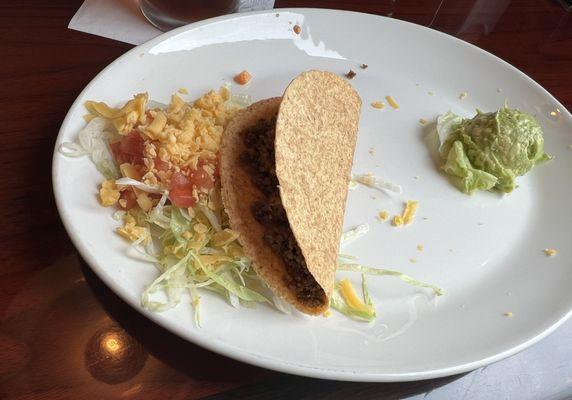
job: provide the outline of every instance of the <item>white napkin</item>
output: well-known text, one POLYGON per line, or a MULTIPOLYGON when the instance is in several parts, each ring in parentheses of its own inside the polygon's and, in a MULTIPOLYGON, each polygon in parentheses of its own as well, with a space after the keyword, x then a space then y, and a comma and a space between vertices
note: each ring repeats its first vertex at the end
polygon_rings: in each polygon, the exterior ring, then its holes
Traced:
MULTIPOLYGON (((137 45, 145 42, 163 33, 147 21, 139 9, 138 0, 85 0, 70 22, 68 28, 129 43, 137 45)), ((274 7, 274 0, 240 0, 239 12, 269 9, 274 7)))

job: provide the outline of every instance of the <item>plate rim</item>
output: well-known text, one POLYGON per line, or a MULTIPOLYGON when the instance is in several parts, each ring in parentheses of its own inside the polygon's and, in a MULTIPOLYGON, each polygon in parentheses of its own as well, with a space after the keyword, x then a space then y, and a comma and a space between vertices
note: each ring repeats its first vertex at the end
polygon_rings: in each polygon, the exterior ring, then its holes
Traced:
POLYGON ((101 76, 117 66, 124 60, 141 51, 146 52, 152 47, 181 33, 194 30, 204 26, 223 21, 263 14, 273 14, 288 12, 303 14, 307 12, 339 14, 355 14, 369 18, 390 19, 414 29, 431 31, 439 35, 445 40, 454 40, 459 45, 471 48, 522 77, 532 86, 539 90, 559 108, 564 116, 572 121, 572 114, 547 90, 521 70, 497 56, 473 44, 438 30, 411 22, 369 13, 323 8, 309 8, 281 8, 224 15, 192 23, 162 34, 129 50, 107 65, 83 88, 69 108, 58 132, 53 150, 51 180, 57 210, 68 236, 81 257, 95 274, 112 291, 133 309, 159 326, 193 344, 235 360, 275 371, 314 378, 344 381, 367 382, 404 382, 440 378, 467 372, 501 360, 516 354, 535 344, 552 333, 572 316, 572 309, 545 330, 523 342, 494 355, 470 362, 442 368, 401 373, 383 373, 359 372, 340 368, 330 369, 311 366, 264 356, 239 349, 226 342, 203 336, 192 330, 184 330, 172 324, 170 320, 159 313, 155 313, 142 309, 138 301, 131 299, 118 283, 112 279, 92 256, 80 238, 73 233, 72 223, 63 212, 64 202, 57 189, 58 159, 60 155, 58 150, 63 132, 72 119, 71 111, 77 107, 80 100, 88 90, 95 86, 101 76))

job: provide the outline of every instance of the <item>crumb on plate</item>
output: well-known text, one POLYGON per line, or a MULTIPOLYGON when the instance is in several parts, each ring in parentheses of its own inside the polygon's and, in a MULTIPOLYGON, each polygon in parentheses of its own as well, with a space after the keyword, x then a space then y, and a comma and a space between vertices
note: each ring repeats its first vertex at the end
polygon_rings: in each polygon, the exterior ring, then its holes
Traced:
POLYGON ((460 100, 464 100, 468 95, 468 93, 467 92, 463 92, 459 94, 459 98, 460 100))
POLYGON ((385 108, 385 104, 383 102, 379 101, 374 101, 371 105, 372 107, 377 109, 381 109, 385 108))
POLYGON ((383 210, 378 213, 378 219, 381 219, 379 220, 384 221, 388 219, 389 215, 387 211, 383 210))
POLYGON ((405 203, 405 207, 402 216, 403 222, 406 226, 412 222, 416 212, 418 208, 419 203, 417 201, 409 200, 405 203))
POLYGON ((397 227, 398 226, 402 226, 404 222, 402 217, 400 215, 396 215, 393 217, 392 224, 392 225, 397 227))
POLYGON ((543 250, 546 255, 546 256, 551 257, 555 256, 558 253, 556 249, 551 248, 547 248, 543 250))
POLYGON ((428 123, 428 120, 424 118, 420 118, 419 121, 420 124, 425 125, 428 123))
POLYGON ((295 34, 299 35, 301 31, 301 27, 297 24, 295 26, 294 24, 293 30, 295 34))
POLYGON ((238 84, 243 85, 247 84, 251 79, 252 77, 250 73, 248 71, 244 70, 238 74, 234 77, 234 81, 238 84))
POLYGON ((511 311, 503 313, 504 316, 510 318, 511 316, 512 318, 514 314, 512 313, 514 312, 509 312, 511 311))
POLYGON ((363 62, 360 66, 361 69, 367 69, 368 67, 368 65, 364 63, 363 62))
POLYGON ((346 78, 349 79, 353 79, 356 75, 355 71, 354 71, 350 69, 345 75, 346 78))
POLYGON ((424 245, 422 244, 418 244, 417 246, 417 250, 420 251, 424 251, 424 245))
POLYGON ((385 97, 389 105, 394 109, 399 109, 399 105, 398 104, 392 96, 387 96, 385 97))
POLYGON ((179 91, 178 92, 181 94, 185 94, 185 95, 189 93, 187 89, 185 88, 181 88, 177 90, 179 91))

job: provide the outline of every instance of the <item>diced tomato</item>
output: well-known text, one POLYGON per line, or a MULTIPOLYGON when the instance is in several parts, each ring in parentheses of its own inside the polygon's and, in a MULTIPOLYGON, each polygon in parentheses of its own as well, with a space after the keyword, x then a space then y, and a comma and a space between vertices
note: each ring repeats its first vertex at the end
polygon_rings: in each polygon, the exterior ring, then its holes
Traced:
POLYGON ((121 208, 125 210, 129 210, 133 208, 137 205, 135 193, 130 188, 126 188, 120 192, 120 200, 125 200, 125 206, 121 206, 122 201, 119 202, 121 208))
POLYGON ((178 207, 183 208, 193 207, 196 203, 197 199, 193 196, 192 189, 184 188, 174 188, 170 190, 169 195, 169 199, 171 200, 172 204, 178 207))
POLYGON ((156 158, 155 156, 154 162, 155 168, 160 171, 167 171, 169 168, 169 164, 166 162, 162 160, 157 156, 156 158))
POLYGON ((214 180, 203 168, 204 163, 202 163, 194 170, 192 170, 186 174, 179 172, 174 173, 171 178, 169 198, 173 204, 178 207, 191 207, 195 205, 197 199, 192 193, 196 190, 206 189, 208 190, 214 188, 214 180))
POLYGON ((109 144, 116 161, 119 165, 127 161, 125 161, 120 150, 120 141, 117 142, 109 144))
POLYGON ((214 182, 212 177, 204 170, 203 165, 199 165, 196 170, 191 170, 189 174, 189 180, 192 185, 198 188, 211 189, 214 187, 214 182))
POLYGON ((185 208, 191 207, 195 205, 196 199, 193 195, 193 185, 189 182, 189 177, 181 172, 176 172, 172 175, 170 185, 169 198, 173 204, 178 207, 185 208))
POLYGON ((137 130, 133 130, 126 136, 122 140, 120 145, 120 149, 129 162, 136 164, 143 165, 144 144, 144 140, 141 135, 137 130))
POLYGON ((127 135, 122 138, 119 142, 113 143, 110 146, 113 153, 118 164, 122 164, 128 162, 137 165, 144 165, 143 159, 144 149, 144 140, 137 130, 133 130, 127 135))

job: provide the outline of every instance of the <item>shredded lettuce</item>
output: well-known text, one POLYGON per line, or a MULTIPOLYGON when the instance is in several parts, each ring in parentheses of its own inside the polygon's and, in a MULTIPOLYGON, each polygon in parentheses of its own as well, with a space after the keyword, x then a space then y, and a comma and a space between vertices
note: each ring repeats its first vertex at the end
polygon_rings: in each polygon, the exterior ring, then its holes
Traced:
POLYGON ((361 224, 356 227, 343 233, 341 237, 340 246, 343 246, 363 236, 369 232, 369 224, 361 224))
POLYGON ((185 286, 181 279, 181 278, 187 266, 187 262, 191 257, 190 252, 189 254, 167 269, 148 286, 143 292, 141 300, 141 305, 146 309, 159 312, 167 310, 174 307, 179 304, 181 292, 174 289, 181 289, 185 286), (166 291, 167 297, 167 302, 156 301, 152 300, 152 295, 161 289, 170 289, 166 291))
POLYGON ((402 189, 401 186, 397 185, 373 175, 374 174, 353 174, 351 182, 357 183, 373 188, 384 191, 388 191, 396 193, 402 193, 402 189))
POLYGON ((206 216, 214 230, 217 232, 221 231, 221 224, 218 217, 216 215, 209 207, 202 205, 198 206, 202 213, 206 216))
POLYGON ((63 155, 71 157, 77 157, 85 155, 89 155, 92 161, 100 173, 101 173, 108 179, 113 179, 120 176, 119 169, 115 161, 112 153, 108 145, 110 133, 105 131, 108 123, 104 118, 96 117, 91 120, 78 134, 78 141, 70 143, 68 142, 60 144, 59 150, 63 155))
POLYGON ((128 186, 136 188, 149 193, 160 194, 164 192, 158 186, 154 186, 146 184, 142 182, 131 178, 124 177, 116 180, 115 183, 119 188, 123 187, 128 186))
POLYGON ((374 268, 365 266, 358 264, 339 264, 338 267, 338 271, 346 271, 359 272, 363 274, 369 275, 384 276, 392 276, 396 277, 409 284, 413 286, 431 289, 435 295, 440 296, 444 294, 444 290, 435 285, 428 284, 397 271, 388 269, 374 268))
POLYGON ((211 279, 227 290, 230 293, 245 301, 264 302, 271 303, 267 298, 262 295, 235 281, 230 274, 228 270, 221 274, 218 274, 205 267, 197 256, 191 251, 190 254, 194 259, 199 268, 211 279))
POLYGON ((243 108, 248 106, 252 104, 252 100, 251 96, 247 94, 246 94, 235 93, 231 94, 229 102, 230 104, 238 106, 239 108, 243 108))

